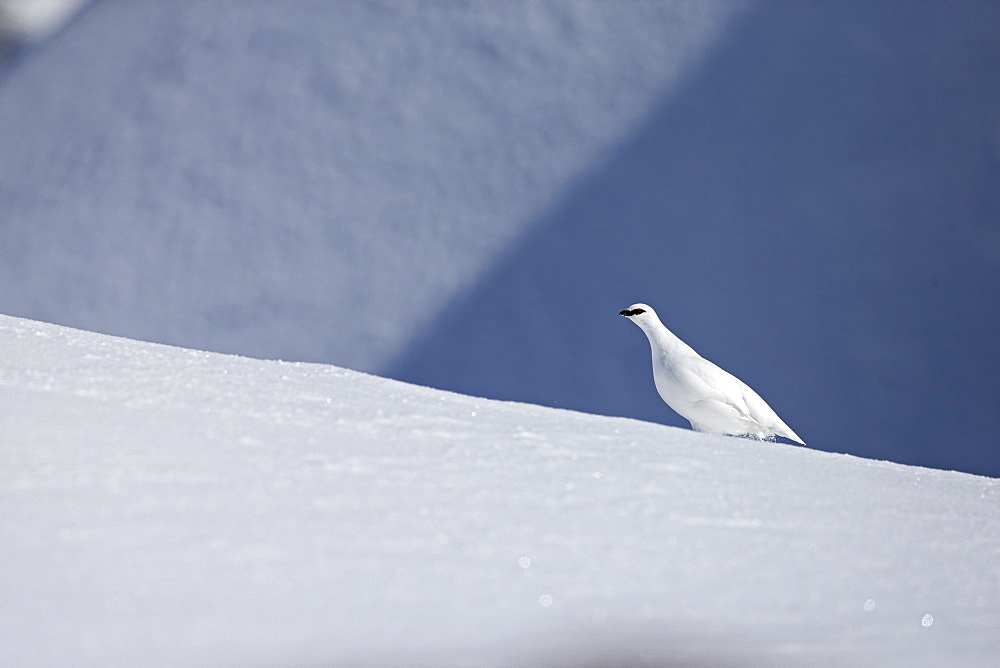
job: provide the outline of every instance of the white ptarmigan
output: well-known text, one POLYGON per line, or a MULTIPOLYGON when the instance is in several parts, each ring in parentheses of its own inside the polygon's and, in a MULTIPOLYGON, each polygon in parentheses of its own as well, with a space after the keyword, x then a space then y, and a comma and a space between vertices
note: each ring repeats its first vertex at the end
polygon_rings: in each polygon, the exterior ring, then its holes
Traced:
POLYGON ((690 421, 693 430, 715 434, 738 436, 750 436, 764 439, 781 437, 805 444, 776 414, 756 392, 737 378, 701 356, 664 326, 652 308, 645 304, 639 303, 619 312, 642 329, 650 343, 655 386, 662 399, 676 412, 690 421))

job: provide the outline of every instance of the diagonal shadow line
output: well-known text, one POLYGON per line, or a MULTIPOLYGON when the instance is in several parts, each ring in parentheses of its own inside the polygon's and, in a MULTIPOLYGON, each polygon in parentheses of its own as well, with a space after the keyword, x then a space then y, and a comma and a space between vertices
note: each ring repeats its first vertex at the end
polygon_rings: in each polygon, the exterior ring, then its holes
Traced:
POLYGON ((991 3, 914 3, 901 12, 897 3, 768 3, 747 12, 688 82, 673 92, 654 115, 533 227, 509 253, 439 317, 384 373, 402 380, 474 394, 688 426, 661 403, 652 386, 645 338, 615 314, 630 303, 643 300, 656 307, 667 325, 704 355, 748 382, 814 447, 909 463, 999 475, 1000 453, 988 445, 1000 430, 998 356, 993 340, 1000 326, 997 310, 981 308, 1000 294, 1000 256, 991 245, 1000 211, 994 189, 1000 170, 991 132, 1000 107, 993 57, 1000 17, 991 3))

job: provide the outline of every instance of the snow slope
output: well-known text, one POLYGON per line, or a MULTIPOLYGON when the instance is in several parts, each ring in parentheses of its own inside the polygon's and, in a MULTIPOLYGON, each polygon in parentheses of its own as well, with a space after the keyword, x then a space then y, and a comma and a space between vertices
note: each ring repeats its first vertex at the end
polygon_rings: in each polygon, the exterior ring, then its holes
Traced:
POLYGON ((552 664, 841 665, 996 665, 1000 651, 1000 481, 694 432, 648 423, 452 394, 324 365, 263 361, 116 338, 0 315, 0 646, 5 664, 24 665, 552 664))
POLYGON ((325 362, 467 393, 681 424, 659 401, 648 378, 646 354, 613 314, 632 302, 647 301, 698 351, 750 383, 814 447, 1000 476, 1000 380, 996 339, 1000 280, 997 118, 1000 112, 996 57, 1000 4, 986 1, 878 2, 367 2, 233 3, 96 1, 50 41, 27 50, 0 80, 0 312, 164 343, 256 356, 325 362), (572 337, 557 323, 573 321, 572 337))

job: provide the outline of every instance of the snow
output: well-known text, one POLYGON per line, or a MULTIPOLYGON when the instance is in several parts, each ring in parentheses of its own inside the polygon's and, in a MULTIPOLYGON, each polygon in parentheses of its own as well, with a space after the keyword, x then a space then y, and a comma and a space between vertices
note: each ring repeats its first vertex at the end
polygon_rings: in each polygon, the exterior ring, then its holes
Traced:
POLYGON ((715 1, 700 3, 637 3, 625 12, 611 3, 297 3, 294 11, 274 3, 95 2, 52 45, 25 62, 0 89, 0 127, 24 130, 0 134, 0 213, 12 220, 0 263, 24 277, 20 291, 2 294, 3 311, 135 338, 257 356, 339 363, 370 371, 389 365, 453 298, 476 280, 589 165, 605 156, 705 52, 718 32, 746 4, 715 1), (391 321, 358 309, 371 300, 395 314, 391 321), (36 262, 59 268, 51 273, 26 270, 36 262), (56 126, 73 141, 55 140, 56 126))
POLYGON ((40 40, 49 36, 79 10, 86 0, 1 0, 0 5, 0 31, 14 33, 32 40, 40 40))
POLYGON ((1000 8, 996 2, 926 2, 902 14, 896 2, 364 2, 240 3, 116 2, 97 0, 49 40, 26 48, 0 78, 0 312, 151 341, 246 355, 327 363, 465 393, 683 425, 659 400, 649 378, 627 372, 645 361, 615 313, 635 299, 655 304, 665 324, 701 353, 755 388, 814 447, 914 464, 1000 476, 1000 373, 996 339, 1000 282, 997 116, 996 53, 1000 8), (554 307, 575 329, 569 337, 552 317, 554 307))
POLYGON ((421 387, 327 365, 265 361, 129 340, 0 315, 0 640, 5 662, 15 665, 383 665, 387 664, 472 665, 632 664, 990 666, 1000 658, 1000 484, 994 479, 705 434, 638 421, 472 397, 421 387))

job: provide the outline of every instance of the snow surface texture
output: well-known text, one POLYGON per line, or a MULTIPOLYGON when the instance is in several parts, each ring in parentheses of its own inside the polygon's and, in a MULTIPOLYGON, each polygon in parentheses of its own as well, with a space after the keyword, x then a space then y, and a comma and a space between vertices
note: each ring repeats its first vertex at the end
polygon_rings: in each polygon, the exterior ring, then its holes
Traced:
POLYGON ((593 664, 995 666, 1000 658, 1000 481, 695 432, 666 426, 452 394, 324 365, 258 360, 143 343, 0 315, 0 646, 8 665, 379 665, 387 663, 488 665, 593 664))
POLYGON ((997 2, 921 2, 904 10, 888 2, 790 2, 296 3, 294 12, 280 3, 95 2, 52 41, 25 54, 0 82, 0 312, 167 343, 256 356, 331 363, 467 393, 684 424, 659 402, 636 345, 616 315, 623 304, 646 300, 681 338, 759 391, 811 446, 1000 476, 998 350, 1000 274, 997 48, 1000 8, 997 2))

